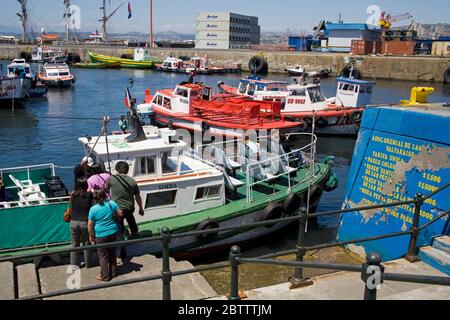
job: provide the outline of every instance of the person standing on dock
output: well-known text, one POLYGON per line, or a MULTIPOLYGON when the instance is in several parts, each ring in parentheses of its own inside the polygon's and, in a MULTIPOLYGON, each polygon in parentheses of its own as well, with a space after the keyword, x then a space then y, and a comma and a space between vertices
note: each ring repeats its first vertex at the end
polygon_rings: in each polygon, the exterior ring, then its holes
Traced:
MULTIPOLYGON (((120 222, 119 239, 122 240, 125 238, 126 228, 125 230, 124 220, 126 219, 132 236, 138 236, 139 230, 134 216, 135 206, 135 200, 139 208, 139 215, 144 216, 144 211, 139 188, 135 180, 128 176, 129 166, 127 162, 121 161, 116 164, 115 169, 118 174, 111 176, 107 186, 110 188, 111 199, 115 201, 123 212, 123 216, 120 222)), ((124 246, 119 249, 119 256, 124 264, 128 259, 126 249, 124 246)))
MULTIPOLYGON (((94 195, 97 204, 90 209, 88 226, 90 242, 97 244, 103 244, 115 242, 119 231, 119 226, 117 222, 123 215, 116 202, 107 199, 106 193, 104 191, 100 191, 94 195)), ((107 282, 117 276, 117 270, 116 247, 108 247, 106 248, 98 248, 97 250, 99 258, 101 273, 97 278, 97 280, 107 282)))
MULTIPOLYGON (((72 209, 72 213, 70 221, 71 241, 72 248, 73 247, 87 246, 89 244, 88 219, 89 212, 94 203, 94 196, 92 192, 88 192, 88 183, 86 179, 82 178, 83 179, 77 179, 74 191, 71 196, 72 209)), ((72 266, 81 267, 80 256, 80 252, 71 252, 70 257, 70 263, 72 266)), ((87 250, 84 250, 84 260, 86 268, 92 267, 91 251, 87 250)))

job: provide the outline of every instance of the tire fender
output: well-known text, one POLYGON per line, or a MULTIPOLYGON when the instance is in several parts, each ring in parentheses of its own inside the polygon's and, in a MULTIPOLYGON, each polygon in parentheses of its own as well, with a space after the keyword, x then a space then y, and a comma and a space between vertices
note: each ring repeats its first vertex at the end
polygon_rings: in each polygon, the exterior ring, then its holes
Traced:
MULTIPOLYGON (((272 202, 264 209, 262 214, 261 221, 266 221, 279 219, 284 217, 285 213, 282 206, 276 202, 272 202)), ((268 228, 271 228, 276 224, 271 224, 273 225, 267 225, 264 227, 268 228)))
POLYGON ((301 197, 297 194, 296 193, 292 193, 288 195, 288 196, 284 201, 282 205, 282 208, 285 213, 290 216, 291 215, 295 214, 300 207, 303 201, 301 197))
MULTIPOLYGON (((196 229, 198 231, 203 231, 211 229, 216 229, 220 227, 219 223, 216 221, 212 219, 206 219, 199 224, 196 229)), ((214 232, 215 233, 204 234, 200 234, 196 235, 197 240, 202 241, 210 241, 217 237, 218 233, 214 232)))

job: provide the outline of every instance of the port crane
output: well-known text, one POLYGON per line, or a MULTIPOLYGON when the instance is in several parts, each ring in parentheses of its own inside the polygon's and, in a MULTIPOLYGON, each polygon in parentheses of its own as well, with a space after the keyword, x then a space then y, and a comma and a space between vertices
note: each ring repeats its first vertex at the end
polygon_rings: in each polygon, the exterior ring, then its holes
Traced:
POLYGON ((414 23, 414 16, 409 13, 404 13, 395 15, 388 13, 384 12, 382 12, 380 17, 379 22, 380 27, 384 30, 390 30, 392 26, 393 23, 398 22, 405 20, 410 20, 411 22, 407 29, 409 31, 412 27, 414 23))

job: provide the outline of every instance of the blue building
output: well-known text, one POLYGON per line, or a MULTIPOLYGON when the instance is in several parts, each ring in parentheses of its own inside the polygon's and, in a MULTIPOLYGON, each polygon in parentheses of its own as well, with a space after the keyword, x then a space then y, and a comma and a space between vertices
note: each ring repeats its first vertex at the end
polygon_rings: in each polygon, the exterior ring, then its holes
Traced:
POLYGON ((333 23, 327 22, 324 27, 323 36, 328 38, 328 43, 327 47, 328 51, 337 52, 350 52, 352 47, 352 41, 354 40, 377 41, 381 41, 382 30, 377 27, 372 26, 367 24, 355 23, 333 23))

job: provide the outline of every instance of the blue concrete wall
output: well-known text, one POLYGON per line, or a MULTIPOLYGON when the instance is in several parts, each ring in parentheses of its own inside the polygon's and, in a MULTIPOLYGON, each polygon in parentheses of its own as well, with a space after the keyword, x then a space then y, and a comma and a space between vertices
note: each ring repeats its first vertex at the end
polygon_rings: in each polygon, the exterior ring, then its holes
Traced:
MULTIPOLYGON (((450 108, 441 107, 437 108, 375 107, 365 111, 358 140, 355 148, 343 207, 346 208, 413 199, 416 193, 428 194, 450 181, 450 108)), ((414 209, 413 205, 400 208, 391 208, 346 214, 342 215, 338 237, 340 241, 350 240, 407 230, 411 228, 414 209)), ((358 244, 349 248, 361 254, 373 251, 380 252, 384 261, 402 258, 407 252, 410 236, 405 236, 358 244)), ((450 187, 436 195, 422 206, 420 225, 427 223, 442 212, 450 209, 450 187)), ((430 245, 434 236, 449 233, 448 220, 441 220, 422 232, 419 239, 419 246, 430 245)))

